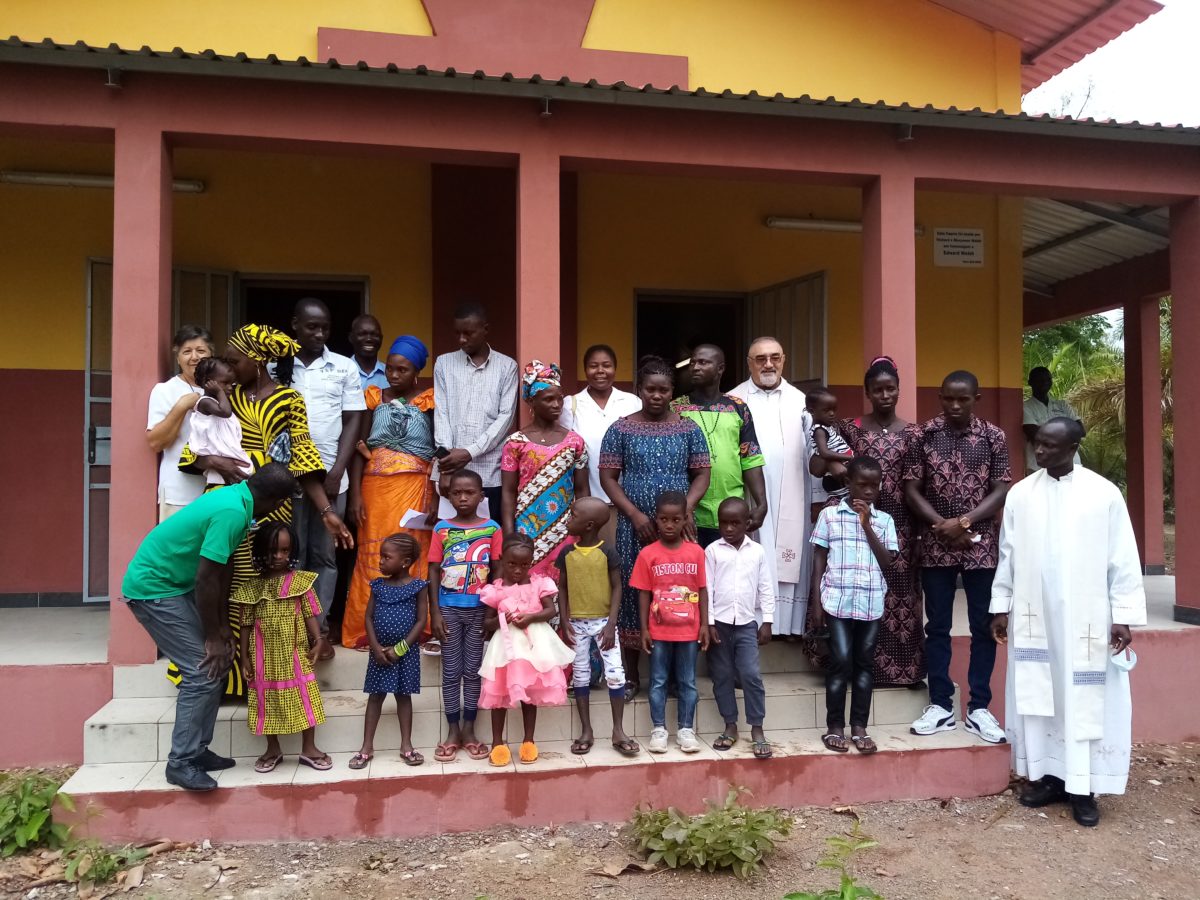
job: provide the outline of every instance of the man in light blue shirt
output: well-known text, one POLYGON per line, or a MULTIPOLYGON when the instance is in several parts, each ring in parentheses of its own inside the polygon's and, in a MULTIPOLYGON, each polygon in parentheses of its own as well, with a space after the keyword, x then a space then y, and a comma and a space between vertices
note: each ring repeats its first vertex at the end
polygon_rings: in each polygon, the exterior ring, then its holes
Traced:
POLYGON ((385 366, 378 358, 378 353, 382 344, 382 331, 380 323, 372 314, 362 314, 353 320, 348 338, 353 350, 353 359, 357 366, 360 380, 360 387, 364 392, 370 384, 382 389, 388 388, 385 372, 385 366))

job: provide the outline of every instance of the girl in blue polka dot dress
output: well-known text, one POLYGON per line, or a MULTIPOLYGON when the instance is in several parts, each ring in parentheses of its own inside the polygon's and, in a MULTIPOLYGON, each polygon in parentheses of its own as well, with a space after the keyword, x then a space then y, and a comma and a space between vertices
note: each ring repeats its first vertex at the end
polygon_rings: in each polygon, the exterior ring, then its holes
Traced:
POLYGON ((371 591, 365 615, 365 623, 370 652, 364 688, 368 695, 362 748, 349 760, 350 769, 362 769, 369 764, 374 754, 373 743, 385 696, 389 692, 395 696, 401 733, 401 759, 410 766, 422 765, 424 758, 412 745, 412 695, 420 693, 420 656, 417 643, 425 627, 428 611, 428 582, 411 576, 410 569, 420 556, 420 545, 408 534, 396 533, 381 541, 379 569, 383 576, 370 582, 371 591))

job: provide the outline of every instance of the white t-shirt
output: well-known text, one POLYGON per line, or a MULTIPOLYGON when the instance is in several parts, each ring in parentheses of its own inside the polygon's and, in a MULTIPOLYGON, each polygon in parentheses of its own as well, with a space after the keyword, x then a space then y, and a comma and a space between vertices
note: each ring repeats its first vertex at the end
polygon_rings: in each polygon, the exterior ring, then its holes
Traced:
MULTIPOLYGON (((1079 415, 1067 401, 1059 398, 1050 397, 1048 406, 1035 397, 1031 397, 1023 402, 1023 425, 1043 425, 1052 418, 1063 417, 1079 421, 1079 415)), ((1039 469, 1033 449, 1033 443, 1026 437, 1025 444, 1025 452, 1026 472, 1031 473, 1039 469)), ((1076 466, 1081 465, 1080 455, 1076 453, 1073 461, 1076 466)))
MULTIPOLYGON (((204 477, 182 472, 177 468, 182 450, 190 436, 190 415, 185 415, 176 439, 162 451, 158 479, 158 502, 179 506, 185 506, 201 494, 206 486, 204 477)), ((192 392, 198 399, 203 393, 201 389, 190 385, 178 375, 165 382, 155 385, 151 392, 148 405, 148 431, 164 420, 179 399, 192 392)))
POLYGON ((586 388, 574 395, 565 398, 560 420, 561 425, 579 434, 586 443, 589 461, 589 482, 591 495, 607 503, 612 502, 600 486, 599 473, 600 450, 603 438, 609 427, 619 419, 640 411, 643 403, 636 395, 613 387, 605 407, 601 409, 586 388))
MULTIPOLYGON (((292 387, 302 394, 305 401, 311 437, 327 469, 333 466, 337 458, 338 446, 342 431, 342 411, 361 411, 366 409, 364 394, 357 365, 352 359, 330 351, 326 347, 321 356, 307 368, 298 357, 294 360, 292 387)), ((343 473, 339 492, 345 492, 348 487, 348 474, 343 473)))

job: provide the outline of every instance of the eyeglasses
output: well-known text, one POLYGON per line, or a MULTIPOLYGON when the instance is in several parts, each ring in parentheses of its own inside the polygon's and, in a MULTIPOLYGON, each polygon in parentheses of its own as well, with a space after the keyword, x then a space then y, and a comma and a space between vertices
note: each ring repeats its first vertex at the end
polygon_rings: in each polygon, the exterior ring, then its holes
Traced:
POLYGON ((769 363, 777 365, 781 364, 784 358, 782 354, 776 353, 768 355, 757 355, 750 358, 753 363, 760 365, 765 365, 769 363))

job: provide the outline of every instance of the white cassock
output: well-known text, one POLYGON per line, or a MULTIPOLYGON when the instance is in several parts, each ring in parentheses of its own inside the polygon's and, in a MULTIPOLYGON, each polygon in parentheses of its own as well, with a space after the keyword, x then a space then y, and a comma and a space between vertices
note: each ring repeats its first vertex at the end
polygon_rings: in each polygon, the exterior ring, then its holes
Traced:
POLYGON ((1006 683, 1006 729, 1017 774, 1036 781, 1047 774, 1062 779, 1069 794, 1121 794, 1125 791, 1130 761, 1132 711, 1128 673, 1111 664, 1110 625, 1143 625, 1147 622, 1144 585, 1135 538, 1125 502, 1115 485, 1094 472, 1078 467, 1059 480, 1040 470, 1013 486, 1006 498, 1000 538, 1000 556, 992 591, 991 613, 1009 613, 1008 669, 1006 683))
POLYGON ((805 408, 805 394, 784 380, 778 388, 767 391, 747 380, 727 393, 745 401, 749 407, 764 460, 768 515, 754 539, 764 547, 771 576, 777 586, 773 634, 799 635, 804 633, 808 600, 811 557, 808 540, 811 529, 808 465, 809 451, 809 415, 805 408))

